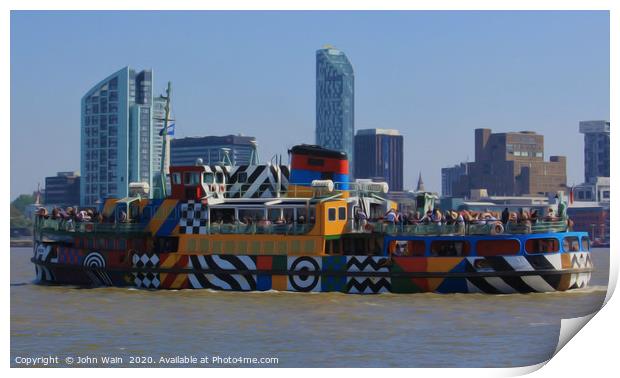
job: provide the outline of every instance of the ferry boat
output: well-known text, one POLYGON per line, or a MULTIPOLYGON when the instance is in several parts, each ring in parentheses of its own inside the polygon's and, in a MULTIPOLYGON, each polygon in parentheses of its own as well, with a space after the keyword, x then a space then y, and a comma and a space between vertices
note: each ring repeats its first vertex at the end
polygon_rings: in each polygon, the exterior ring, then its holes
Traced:
MULTIPOLYGON (((166 198, 150 199, 143 193, 120 199, 108 198, 101 204, 99 221, 83 221, 37 216, 34 229, 34 262, 38 282, 63 285, 133 287, 147 289, 212 289, 216 290, 369 293, 484 293, 499 294, 561 291, 587 287, 593 269, 587 232, 569 232, 563 197, 557 210, 560 217, 552 221, 541 220, 533 224, 493 220, 470 222, 400 224, 386 221, 386 214, 397 209, 397 204, 387 198, 388 184, 361 180, 349 181, 349 166, 346 154, 310 145, 297 145, 290 150, 290 165, 274 164, 235 166, 229 164, 181 166, 170 167, 170 193, 166 198)), ((435 197, 429 192, 416 193, 416 208, 422 214, 435 207, 435 197)))

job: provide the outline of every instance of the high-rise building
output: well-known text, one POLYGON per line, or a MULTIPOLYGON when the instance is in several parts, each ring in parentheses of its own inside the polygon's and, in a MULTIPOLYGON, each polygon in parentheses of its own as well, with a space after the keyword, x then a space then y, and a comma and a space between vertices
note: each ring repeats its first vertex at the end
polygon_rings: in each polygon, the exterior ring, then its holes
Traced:
POLYGON ((450 197, 455 195, 456 191, 456 187, 460 181, 461 177, 467 174, 467 167, 465 163, 461 163, 452 167, 442 168, 441 173, 442 197, 450 197))
POLYGON ((343 52, 330 46, 316 51, 316 144, 326 148, 346 152, 349 159, 349 167, 352 172, 355 163, 354 146, 354 72, 351 63, 343 52))
POLYGON ((80 176, 78 172, 74 172, 58 172, 56 176, 45 177, 45 197, 44 202, 46 205, 63 206, 61 207, 78 205, 80 201, 80 176))
POLYGON ((124 67, 93 86, 81 99, 81 166, 82 182, 80 186, 80 203, 84 206, 92 206, 105 197, 124 197, 128 195, 128 187, 130 183, 137 182, 147 183, 153 189, 155 174, 160 171, 153 168, 161 161, 161 137, 154 121, 153 96, 153 70, 136 71, 128 67, 124 67))
POLYGON ((544 136, 530 131, 499 133, 492 134, 490 129, 475 129, 475 162, 466 164, 467 174, 461 176, 454 195, 463 196, 468 196, 472 189, 486 189, 489 195, 498 196, 509 196, 538 195, 560 191, 567 192, 566 181, 566 156, 550 156, 550 161, 544 161, 544 136))
POLYGON ((354 174, 355 178, 362 178, 382 180, 388 183, 390 191, 403 191, 403 137, 397 130, 389 129, 365 129, 363 130, 358 130, 355 137, 355 144, 354 153, 356 157, 355 163, 354 174))
POLYGON ((194 165, 198 158, 202 159, 204 164, 209 165, 218 163, 224 161, 226 152, 228 152, 229 158, 233 165, 241 165, 258 164, 257 144, 255 137, 235 135, 230 135, 226 136, 217 136, 191 137, 176 139, 172 139, 170 144, 171 162, 172 165, 194 165))
POLYGON ((581 121, 579 124, 579 131, 584 134, 585 181, 588 183, 595 183, 597 177, 610 177, 610 121, 599 120, 597 121, 581 121))

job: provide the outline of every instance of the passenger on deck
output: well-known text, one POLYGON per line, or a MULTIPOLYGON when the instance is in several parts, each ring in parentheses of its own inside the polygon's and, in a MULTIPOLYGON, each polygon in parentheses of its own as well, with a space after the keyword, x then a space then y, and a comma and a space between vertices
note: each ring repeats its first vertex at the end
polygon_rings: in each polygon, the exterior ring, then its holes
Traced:
POLYGON ((546 221, 551 221, 555 220, 555 216, 553 208, 549 207, 547 210, 547 214, 544 219, 546 221))
POLYGON ((48 212, 46 208, 42 207, 40 207, 37 211, 37 216, 47 219, 48 217, 48 212))
POLYGON ((92 219, 91 218, 85 210, 82 210, 78 212, 77 216, 77 220, 80 222, 88 222, 92 219))
POLYGON ((501 220, 504 225, 508 223, 510 215, 510 213, 508 207, 506 207, 503 211, 501 215, 501 220))
POLYGON ((520 223, 524 223, 529 221, 529 216, 527 212, 522 208, 520 208, 517 215, 517 221, 520 223))
POLYGON ((442 214, 439 209, 435 209, 432 214, 431 219, 432 222, 439 226, 441 226, 442 222, 442 214))
POLYGON ((450 225, 454 224, 455 219, 454 218, 451 211, 446 211, 445 214, 444 218, 446 225, 450 225))
POLYGON ((416 211, 408 218, 409 224, 416 224, 420 223, 421 216, 419 211, 416 211))
POLYGON ((355 215, 357 222, 359 231, 362 232, 364 231, 368 222, 366 213, 360 208, 358 208, 355 215))
POLYGON ((538 220, 539 218, 538 213, 539 212, 535 209, 531 211, 529 218, 530 219, 532 224, 535 224, 538 220))
POLYGON ((429 223, 433 220, 432 219, 433 214, 431 210, 428 210, 425 215, 426 216, 422 217, 421 222, 425 224, 431 224, 429 223))
POLYGON ((389 209, 387 213, 384 216, 384 221, 385 223, 394 224, 397 222, 398 215, 396 213, 394 209, 389 209))

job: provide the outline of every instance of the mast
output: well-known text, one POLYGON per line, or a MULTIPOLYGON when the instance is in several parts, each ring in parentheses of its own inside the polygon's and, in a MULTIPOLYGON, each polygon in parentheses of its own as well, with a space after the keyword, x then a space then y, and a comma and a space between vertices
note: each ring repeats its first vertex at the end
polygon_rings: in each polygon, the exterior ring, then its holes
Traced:
POLYGON ((163 121, 164 123, 162 143, 162 155, 160 168, 160 172, 161 198, 167 198, 166 187, 166 174, 165 170, 166 154, 167 143, 168 129, 168 124, 170 113, 170 104, 172 88, 171 89, 171 84, 170 80, 167 84, 166 95, 160 97, 166 100, 164 108, 165 113, 163 121))

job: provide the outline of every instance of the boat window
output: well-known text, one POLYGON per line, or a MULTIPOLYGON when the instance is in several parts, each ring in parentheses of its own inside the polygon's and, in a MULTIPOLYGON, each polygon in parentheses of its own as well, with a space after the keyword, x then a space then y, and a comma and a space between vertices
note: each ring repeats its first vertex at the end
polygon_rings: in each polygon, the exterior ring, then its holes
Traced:
POLYGON ((216 183, 224 183, 224 174, 221 172, 216 172, 216 183))
POLYGON ((584 251, 590 251, 590 240, 588 236, 582 238, 582 246, 584 251))
POLYGON ((395 256, 416 256, 420 257, 425 255, 425 242, 422 240, 395 240, 390 242, 389 248, 390 253, 395 256))
POLYGON ((251 222, 252 223, 256 223, 264 218, 264 210, 262 209, 239 209, 238 211, 239 221, 247 224, 247 223, 251 222))
POLYGON ((577 237, 565 237, 563 241, 563 250, 566 252, 575 251, 579 251, 579 241, 577 237))
POLYGON ((344 207, 339 207, 338 210, 338 219, 341 220, 346 220, 346 208, 344 207))
POLYGON ((527 240, 525 246, 526 252, 530 254, 537 253, 542 253, 559 252, 559 244, 558 239, 554 238, 533 238, 527 240))
POLYGON ((181 184, 181 173, 177 172, 175 172, 172 174, 172 178, 173 184, 181 184))
POLYGON ((468 256, 470 251, 470 247, 469 242, 460 240, 453 241, 451 240, 436 240, 431 243, 431 256, 445 257, 448 256, 468 256))
POLYGON ((520 245, 518 241, 513 239, 509 239, 507 240, 479 240, 476 244, 476 251, 478 256, 486 256, 509 255, 515 255, 519 253, 520 249, 520 245))
POLYGON ((202 175, 202 179, 203 183, 209 184, 213 184, 214 182, 214 177, 213 173, 209 172, 204 172, 202 175))
POLYGON ((184 175, 184 184, 187 185, 197 185, 199 182, 199 173, 197 172, 185 172, 184 175))
POLYGON ((336 209, 334 208, 329 208, 328 211, 328 220, 331 221, 335 221, 336 219, 336 209))

